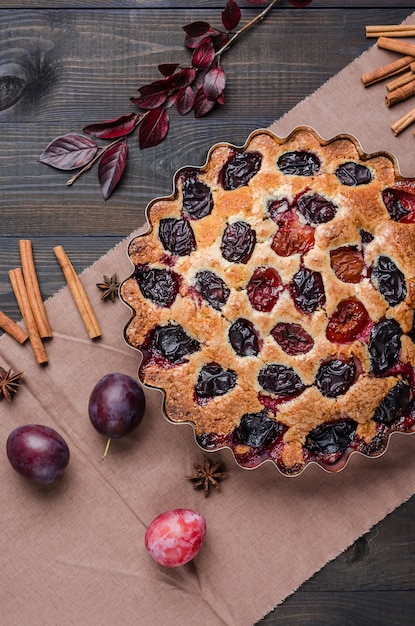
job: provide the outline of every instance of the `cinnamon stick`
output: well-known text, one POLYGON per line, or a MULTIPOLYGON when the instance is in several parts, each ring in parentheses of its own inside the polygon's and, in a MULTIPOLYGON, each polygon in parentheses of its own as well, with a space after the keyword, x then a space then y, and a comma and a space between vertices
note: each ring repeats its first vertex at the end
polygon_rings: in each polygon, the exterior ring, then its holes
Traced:
POLYGON ((29 336, 25 331, 8 316, 0 310, 0 328, 3 330, 21 344, 25 343, 29 336))
POLYGON ((414 108, 399 119, 395 123, 391 125, 391 129, 396 136, 410 125, 415 122, 415 108, 414 108))
POLYGON ((404 73, 397 78, 393 80, 386 84, 386 88, 388 91, 392 91, 400 87, 401 87, 410 82, 415 78, 415 73, 411 70, 409 71, 404 73))
POLYGON ((90 338, 95 339, 100 337, 102 333, 93 311, 87 295, 83 286, 70 260, 62 246, 55 246, 53 250, 60 265, 71 293, 90 338))
POLYGON ((24 281, 23 274, 21 268, 16 268, 8 271, 11 284, 25 325, 28 333, 30 342, 37 362, 39 364, 44 364, 48 363, 48 358, 37 328, 31 307, 29 298, 24 281))
POLYGON ((388 93, 385 97, 386 106, 390 107, 395 105, 407 99, 415 94, 415 75, 413 80, 405 85, 394 90, 388 93))
POLYGON ((366 33, 379 32, 386 32, 390 30, 400 31, 403 32, 413 30, 415 29, 415 25, 411 24, 398 24, 396 25, 368 25, 364 28, 366 28, 366 33))
POLYGON ((408 55, 415 56, 415 44, 410 43, 382 36, 378 38, 377 43, 377 47, 400 53, 404 55, 408 55))
POLYGON ((370 31, 366 31, 366 38, 374 38, 383 36, 386 37, 396 37, 400 38, 411 37, 415 36, 415 26, 412 26, 411 29, 401 30, 395 28, 391 28, 387 30, 370 31))
POLYGON ((409 69, 411 63, 415 61, 415 56, 408 55, 361 76, 361 80, 364 86, 366 87, 385 79, 403 72, 409 69))
POLYGON ((53 335, 46 313, 41 294, 33 257, 32 242, 29 240, 20 240, 19 245, 23 275, 33 314, 41 338, 51 338, 53 335))

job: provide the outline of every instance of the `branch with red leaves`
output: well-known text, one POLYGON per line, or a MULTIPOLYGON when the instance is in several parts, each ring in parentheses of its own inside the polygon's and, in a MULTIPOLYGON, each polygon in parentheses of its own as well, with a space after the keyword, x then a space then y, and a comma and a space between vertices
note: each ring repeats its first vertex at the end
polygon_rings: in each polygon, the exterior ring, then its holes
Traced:
MULTIPOLYGON (((98 163, 98 179, 104 199, 108 199, 122 178, 127 160, 127 138, 138 128, 139 148, 143 149, 158 145, 168 134, 170 122, 169 109, 175 106, 181 116, 193 111, 196 118, 206 115, 217 105, 223 105, 226 75, 221 65, 221 56, 247 30, 263 20, 279 0, 272 0, 264 10, 237 31, 241 16, 241 9, 235 0, 227 0, 221 19, 224 30, 215 28, 205 21, 197 21, 184 26, 185 35, 184 46, 192 52, 190 65, 183 66, 178 63, 159 64, 158 69, 162 77, 139 88, 139 97, 130 98, 131 103, 144 112, 138 113, 134 112, 83 127, 83 133, 69 133, 53 139, 39 157, 39 161, 60 170, 78 170, 66 183, 70 186, 84 173, 98 163), (108 144, 100 147, 92 138, 112 141, 108 144)), ((313 0, 288 0, 294 7, 305 7, 313 0)), ((251 4, 260 5, 269 0, 248 0, 251 4)))

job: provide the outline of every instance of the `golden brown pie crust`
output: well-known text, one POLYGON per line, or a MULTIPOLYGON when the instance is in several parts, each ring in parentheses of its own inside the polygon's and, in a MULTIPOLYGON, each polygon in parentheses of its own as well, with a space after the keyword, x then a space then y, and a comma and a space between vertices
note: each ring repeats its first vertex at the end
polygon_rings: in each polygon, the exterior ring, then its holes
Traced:
MULTIPOLYGON (((213 212, 200 219, 188 219, 196 240, 196 249, 183 257, 167 252, 158 235, 160 220, 168 218, 183 219, 183 176, 176 174, 174 192, 170 197, 153 200, 148 207, 149 231, 131 241, 128 250, 133 265, 172 270, 180 276, 179 293, 170 307, 163 307, 144 296, 134 275, 124 281, 121 290, 122 299, 132 308, 133 316, 125 330, 126 341, 135 348, 146 349, 152 330, 172 323, 181 325, 188 335, 200 342, 200 349, 186 356, 181 363, 169 366, 151 358, 144 359, 140 368, 140 377, 144 384, 162 389, 165 394, 164 408, 168 419, 174 422, 191 422, 198 442, 210 441, 209 449, 214 449, 215 436, 219 446, 230 445, 240 465, 253 467, 264 460, 272 459, 285 474, 299 473, 311 458, 305 446, 308 435, 315 427, 348 417, 357 423, 356 436, 362 443, 359 450, 366 453, 380 428, 373 418, 379 404, 402 377, 402 371, 373 376, 367 335, 339 345, 326 337, 328 321, 341 301, 353 297, 363 304, 373 324, 392 318, 398 322, 403 332, 399 361, 412 371, 415 360, 415 345, 407 334, 412 330, 415 301, 415 224, 391 220, 382 198, 383 189, 392 188, 413 191, 413 182, 401 178, 395 158, 385 152, 366 156, 356 140, 348 136, 339 136, 328 141, 322 140, 311 128, 301 127, 282 140, 268 131, 255 131, 242 149, 223 144, 212 147, 205 166, 195 169, 198 179, 210 188, 213 199, 213 212), (314 246, 305 254, 278 256, 270 245, 278 227, 268 210, 272 202, 285 198, 291 204, 304 193, 319 195, 337 205, 336 215, 327 222, 314 224, 314 246), (270 313, 253 309, 245 287, 257 267, 275 267, 284 286, 288 285, 302 266, 322 275, 326 302, 309 315, 298 309, 288 289, 283 289, 270 313), (231 436, 237 428, 243 415, 264 411, 264 399, 268 413, 284 427, 278 445, 256 451, 231 436), (314 383, 321 363, 340 357, 346 361, 352 358, 359 364, 356 379, 346 392, 335 397, 325 397, 314 383), (223 257, 220 247, 225 225, 240 220, 249 224, 256 233, 256 244, 248 262, 230 262, 223 257), (392 307, 371 280, 370 271, 380 255, 390 257, 405 277, 406 298, 392 307), (258 372, 268 363, 283 364, 297 373, 306 388, 299 395, 282 399, 261 387, 258 381, 258 372), (194 388, 201 368, 212 361, 236 373, 237 384, 225 394, 198 403, 194 388), (219 173, 236 150, 261 154, 260 170, 244 185, 232 190, 224 190, 219 173), (363 251, 366 272, 358 283, 344 282, 338 278, 331 268, 330 251, 345 246, 363 251), (305 354, 291 355, 282 349, 269 332, 280 321, 300 324, 314 340, 314 346, 305 354), (230 343, 228 335, 230 324, 240 318, 251 320, 261 337, 261 353, 251 356, 238 356, 230 343), (202 270, 210 270, 222 278, 230 290, 229 299, 220 311, 195 294, 195 275, 202 270), (283 173, 276 165, 281 154, 307 150, 320 160, 319 172, 310 176, 283 173), (348 162, 363 163, 372 175, 369 184, 347 186, 336 175, 337 167, 348 162), (362 230, 371 233, 373 240, 362 246, 362 230), (267 406, 265 396, 277 401, 267 406)), ((382 430, 413 430, 411 419, 406 425, 382 430)), ((376 455, 385 450, 384 442, 374 450, 376 455)))

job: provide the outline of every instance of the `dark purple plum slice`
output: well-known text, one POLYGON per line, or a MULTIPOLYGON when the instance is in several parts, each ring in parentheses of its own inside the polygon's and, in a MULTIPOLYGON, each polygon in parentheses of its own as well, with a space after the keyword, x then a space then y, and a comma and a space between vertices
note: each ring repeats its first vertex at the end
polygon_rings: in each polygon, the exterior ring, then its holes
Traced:
POLYGON ((179 291, 180 277, 174 272, 166 269, 152 268, 145 265, 135 267, 134 277, 137 281, 143 296, 158 305, 164 307, 170 307, 173 303, 179 291))
POLYGON ((321 164, 319 158, 314 153, 306 151, 291 151, 283 154, 278 158, 277 163, 278 169, 287 175, 312 176, 317 173, 320 169, 321 164))
POLYGON ((401 339, 402 331, 400 326, 396 320, 392 319, 387 319, 376 324, 372 329, 370 334, 370 338, 368 346, 371 364, 371 370, 376 375, 384 374, 388 370, 395 365, 399 355, 401 347, 401 339))
POLYGON ((357 425, 355 421, 350 419, 347 419, 332 423, 326 423, 318 426, 309 432, 306 438, 305 448, 316 454, 325 455, 329 456, 335 454, 344 452, 350 445, 354 437, 357 425))
POLYGON ((220 181, 224 190, 233 190, 248 184, 251 179, 260 169, 262 161, 262 155, 256 152, 250 152, 246 153, 242 152, 235 152, 231 157, 224 165, 220 173, 220 181))
POLYGON ((243 415, 239 424, 235 431, 235 436, 238 441, 243 444, 255 448, 259 448, 265 445, 269 445, 273 441, 282 433, 283 426, 269 416, 266 410, 256 413, 252 413, 243 415))
POLYGON ((279 364, 266 364, 260 371, 258 375, 258 381, 262 388, 266 391, 277 394, 283 398, 291 397, 300 393, 306 388, 300 377, 292 368, 279 364))
POLYGON ((194 173, 187 176, 183 181, 182 187, 183 199, 183 209, 186 214, 193 219, 197 220, 207 216, 213 211, 213 200, 211 191, 208 185, 198 179, 196 174, 194 173))
POLYGON ((191 254, 196 248, 194 233, 187 219, 166 218, 159 221, 159 236, 164 248, 173 254, 180 256, 185 256, 191 254))
POLYGON ((153 348, 166 359, 172 363, 178 364, 182 362, 185 357, 199 350, 200 346, 199 342, 195 339, 191 338, 185 331, 181 325, 175 324, 167 324, 169 325, 156 327, 153 332, 152 341, 153 348))
POLYGON ((369 168, 361 164, 352 161, 339 165, 335 173, 335 174, 338 179, 343 185, 350 186, 355 186, 364 185, 370 183, 372 179, 372 175, 369 168))
POLYGON ((207 302, 215 309, 220 310, 226 303, 229 297, 230 291, 225 282, 213 272, 209 270, 204 270, 197 273, 196 278, 196 289, 207 302))
POLYGON ((248 356, 255 356, 260 352, 259 340, 259 336, 252 322, 243 318, 239 318, 229 327, 229 340, 236 354, 243 357, 248 356))
POLYGON ((226 370, 216 363, 210 363, 201 368, 195 390, 197 396, 201 398, 210 398, 223 395, 236 386, 237 377, 236 372, 230 369, 226 370))
POLYGON ((328 222, 335 217, 337 210, 337 206, 325 198, 317 194, 312 195, 304 195, 300 196, 297 202, 297 206, 299 211, 310 225, 314 225, 328 222))
POLYGON ((320 366, 316 376, 316 386, 325 397, 334 398, 345 393, 355 381, 356 377, 356 367, 352 358, 348 361, 340 359, 334 359, 325 362, 320 366))
POLYGON ((401 417, 406 414, 409 408, 411 396, 409 386, 405 382, 401 381, 396 384, 382 400, 376 410, 373 417, 374 421, 390 426, 401 417))
POLYGON ((294 276, 290 288, 290 292, 296 306, 299 310, 306 314, 312 313, 325 303, 326 299, 321 273, 302 267, 294 276))
POLYGON ((388 212, 392 220, 405 223, 413 223, 415 220, 415 195, 404 190, 389 188, 383 191, 382 194, 383 201, 388 212))
POLYGON ((406 284, 404 275, 390 258, 386 256, 379 256, 377 262, 372 271, 371 278, 372 282, 375 287, 382 295, 390 306, 394 306, 405 300, 407 293, 406 284))
POLYGON ((224 231, 220 248, 223 256, 227 261, 237 263, 247 263, 251 257, 256 241, 256 233, 248 223, 241 221, 237 221, 227 225, 224 231))

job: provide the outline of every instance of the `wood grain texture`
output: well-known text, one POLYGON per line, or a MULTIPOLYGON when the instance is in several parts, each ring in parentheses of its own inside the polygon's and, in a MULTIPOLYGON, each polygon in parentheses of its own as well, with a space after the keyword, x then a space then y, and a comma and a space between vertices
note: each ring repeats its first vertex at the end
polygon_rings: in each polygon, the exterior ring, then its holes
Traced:
MULTIPOLYGON (((223 140, 240 145, 254 128, 266 127, 306 97, 374 43, 365 38, 364 25, 399 23, 414 11, 413 0, 402 0, 392 9, 390 0, 343 0, 340 5, 329 0, 315 0, 307 10, 296 10, 286 0, 261 25, 248 33, 222 60, 227 73, 226 104, 203 119, 173 115, 170 133, 163 145, 140 152, 135 138, 129 144, 128 168, 120 187, 106 203, 102 198, 94 169, 69 188, 64 184, 71 174, 59 172, 37 161, 38 156, 53 137, 71 131, 80 131, 84 125, 133 111, 129 101, 141 84, 156 79, 158 62, 184 61, 189 57, 183 47, 183 24, 202 18, 218 25, 224 2, 205 0, 176 2, 172 0, 66 0, 64 10, 51 0, 0 0, 0 18, 0 72, 5 67, 14 72, 15 82, 0 92, 0 127, 0 309, 17 321, 20 317, 6 272, 20 264, 18 238, 31 238, 42 294, 46 299, 66 284, 52 250, 57 244, 64 247, 79 273, 144 222, 145 205, 154 197, 171 193, 174 170, 187 164, 202 165, 210 145, 223 140)), ((415 612, 415 498, 411 499, 319 572, 260 623, 269 626, 367 626, 412 625, 415 612)), ((243 15, 251 17, 259 10, 243 0, 243 15)))
POLYGON ((305 583, 261 622, 265 626, 388 626, 392 625, 412 626, 415 613, 415 571, 413 560, 415 541, 414 532, 415 496, 409 501, 400 507, 378 524, 368 533, 356 541, 352 546, 336 559, 328 564, 305 583))
MULTIPOLYGON (((146 9, 150 7, 160 9, 171 8, 175 9, 189 6, 192 10, 207 9, 218 9, 223 10, 226 1, 214 0, 190 0, 182 0, 180 3, 175 0, 67 0, 63 3, 60 3, 55 0, 0 0, 0 7, 15 8, 60 8, 64 3, 64 8, 129 8, 146 9)), ((342 0, 340 8, 352 8, 373 9, 385 7, 391 8, 391 0, 342 0)), ((313 8, 320 8, 329 9, 334 8, 335 4, 332 0, 312 0, 313 8)), ((294 10, 288 0, 280 0, 279 9, 294 10)), ((412 9, 413 5, 410 0, 400 0, 398 7, 412 9)), ((240 7, 246 9, 257 10, 246 0, 239 0, 240 7)))

